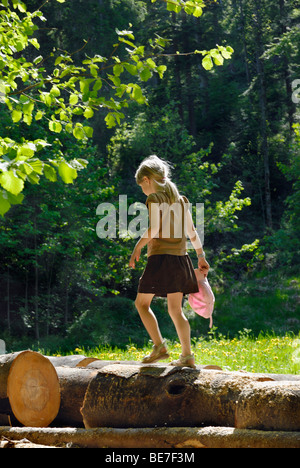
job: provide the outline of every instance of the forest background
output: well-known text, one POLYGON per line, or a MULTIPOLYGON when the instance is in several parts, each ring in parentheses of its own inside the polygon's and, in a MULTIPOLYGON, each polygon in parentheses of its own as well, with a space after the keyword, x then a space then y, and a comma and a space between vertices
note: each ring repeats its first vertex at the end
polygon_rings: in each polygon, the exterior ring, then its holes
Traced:
MULTIPOLYGON (((1 22, 12 31, 19 18, 27 18, 24 34, 9 45, 2 28, 0 63, 1 80, 0 119, 1 150, 0 239, 0 337, 6 341, 9 351, 38 346, 65 351, 84 346, 142 344, 148 339, 134 306, 138 280, 146 262, 146 252, 134 271, 128 268, 128 261, 136 240, 126 237, 100 239, 95 232, 99 217, 96 211, 99 203, 110 202, 118 208, 119 194, 128 195, 128 204, 145 199, 134 179, 134 172, 144 157, 154 153, 173 164, 173 179, 192 204, 205 203, 205 251, 211 267, 209 279, 216 296, 214 323, 219 332, 232 337, 245 329, 257 336, 260 332, 299 333, 299 221, 300 215, 299 170, 300 130, 299 122, 300 54, 299 2, 295 0, 162 1, 102 0, 2 1, 1 22), (18 70, 6 72, 5 59, 20 66, 18 70), (37 13, 33 27, 25 10, 37 13)), ((175 331, 168 316, 165 299, 155 299, 153 306, 166 338, 175 339, 175 331)), ((191 322, 193 337, 208 336, 208 323, 193 313, 185 300, 184 309, 191 322)), ((190 251, 195 267, 197 257, 190 251)))

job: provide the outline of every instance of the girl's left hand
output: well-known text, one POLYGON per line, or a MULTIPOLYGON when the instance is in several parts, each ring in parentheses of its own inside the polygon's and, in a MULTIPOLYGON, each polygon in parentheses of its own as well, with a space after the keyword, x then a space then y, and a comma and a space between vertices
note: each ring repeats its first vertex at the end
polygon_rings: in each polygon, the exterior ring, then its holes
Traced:
POLYGON ((139 261, 141 253, 141 250, 138 248, 136 248, 134 249, 129 262, 129 267, 133 268, 134 270, 135 266, 135 261, 139 261))
POLYGON ((205 258, 199 258, 198 263, 198 267, 200 270, 204 275, 206 277, 210 268, 210 266, 206 260, 205 258))

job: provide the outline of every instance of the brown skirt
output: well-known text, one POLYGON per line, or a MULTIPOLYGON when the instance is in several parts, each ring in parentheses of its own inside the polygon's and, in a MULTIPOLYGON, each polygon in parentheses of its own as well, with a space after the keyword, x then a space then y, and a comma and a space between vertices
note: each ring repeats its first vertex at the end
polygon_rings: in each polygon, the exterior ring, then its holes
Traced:
POLYGON ((160 297, 167 297, 167 294, 179 292, 186 294, 198 292, 198 285, 192 262, 189 255, 180 256, 164 254, 159 255, 153 255, 148 258, 146 267, 139 281, 138 293, 153 294, 160 297))

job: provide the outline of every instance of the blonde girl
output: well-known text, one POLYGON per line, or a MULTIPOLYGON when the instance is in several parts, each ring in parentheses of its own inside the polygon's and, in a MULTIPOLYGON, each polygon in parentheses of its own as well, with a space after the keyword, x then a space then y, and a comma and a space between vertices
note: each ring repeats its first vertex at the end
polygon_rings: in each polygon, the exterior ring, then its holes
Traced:
POLYGON ((176 186, 170 179, 170 164, 154 155, 145 159, 140 165, 135 174, 136 181, 147 198, 146 202, 149 212, 149 228, 136 244, 130 259, 129 266, 135 269, 135 262, 139 260, 142 248, 147 245, 147 265, 139 281, 138 291, 135 304, 144 325, 154 344, 152 353, 143 359, 143 363, 152 363, 169 357, 166 344, 161 334, 157 320, 150 306, 154 296, 167 297, 168 311, 176 329, 181 344, 182 352, 178 361, 173 361, 171 365, 195 367, 195 360, 191 350, 190 327, 189 323, 182 311, 182 295, 198 291, 197 281, 192 263, 187 251, 187 233, 198 256, 198 268, 207 275, 209 268, 199 237, 193 223, 187 198, 180 195, 176 186))

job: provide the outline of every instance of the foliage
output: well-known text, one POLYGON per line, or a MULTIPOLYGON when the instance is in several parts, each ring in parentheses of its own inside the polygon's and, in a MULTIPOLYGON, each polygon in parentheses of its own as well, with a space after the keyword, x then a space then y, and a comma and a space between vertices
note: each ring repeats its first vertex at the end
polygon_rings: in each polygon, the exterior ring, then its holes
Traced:
MULTIPOLYGON (((50 131, 59 134, 63 131, 73 135, 78 141, 93 137, 93 128, 85 122, 92 118, 96 110, 107 109, 105 121, 109 129, 113 127, 124 117, 124 108, 128 107, 129 100, 144 105, 147 101, 140 84, 128 80, 128 76, 146 83, 156 73, 162 78, 167 67, 156 63, 157 50, 162 51, 168 42, 160 36, 151 41, 152 53, 147 52, 144 46, 136 46, 133 30, 116 30, 118 41, 108 58, 97 54, 92 57, 87 56, 80 65, 76 65, 72 54, 66 51, 52 52, 49 57, 37 56, 30 61, 26 56, 27 49, 33 47, 39 52, 40 44, 36 37, 31 37, 39 28, 34 20, 47 21, 40 9, 30 13, 27 9, 26 4, 20 1, 12 1, 12 9, 9 2, 5 0, 1 14, 1 51, 0 76, 2 99, 11 113, 12 121, 16 124, 21 121, 30 126, 33 120, 39 121, 46 118, 50 131), (127 60, 120 58, 117 54, 119 47, 124 45, 127 52, 127 60), (112 95, 110 98, 102 89, 104 84, 109 87, 112 95), (47 62, 51 59, 52 63, 51 68, 47 62)), ((0 137, 1 150, 0 171, 0 183, 3 189, 0 195, 0 215, 4 215, 12 205, 23 201, 23 192, 25 180, 36 185, 43 174, 52 182, 57 181, 57 172, 66 184, 73 183, 77 176, 77 172, 85 168, 88 162, 82 159, 66 160, 62 154, 58 154, 54 159, 49 159, 45 162, 37 157, 38 152, 49 145, 47 139, 15 141, 6 137, 0 137)), ((231 58, 233 48, 219 47, 211 51, 194 52, 205 55, 203 65, 207 70, 213 67, 212 58, 216 65, 222 65, 225 59, 231 58)), ((186 12, 198 16, 200 5, 185 5, 186 12)))
MULTIPOLYGON (((260 331, 282 333, 298 330, 297 311, 296 271, 299 261, 299 132, 297 106, 291 98, 297 82, 300 56, 297 48, 299 13, 296 1, 234 0, 228 2, 168 0, 147 1, 113 0, 106 2, 80 0, 56 1, 1 1, 0 76, 0 258, 0 328, 8 342, 23 340, 27 348, 45 339, 57 350, 61 341, 80 347, 80 326, 95 320, 97 331, 86 328, 85 346, 97 346, 103 340, 126 344, 131 335, 141 347, 146 336, 132 305, 140 275, 147 261, 144 254, 135 271, 128 270, 128 258, 136 240, 131 238, 99 239, 95 230, 98 219, 96 210, 99 203, 108 202, 118 206, 120 193, 128 195, 128 204, 146 200, 133 179, 136 167, 146 155, 156 153, 173 164, 173 179, 192 204, 204 203, 205 250, 211 267, 210 279, 217 297, 215 323, 222 335, 233 334, 246 327, 257 335, 260 331), (124 320, 128 305, 131 329, 124 320), (105 301, 112 301, 110 318, 105 301), (278 269, 282 276, 280 282, 273 274, 278 269), (101 323, 101 308, 105 316, 101 323)), ((168 338, 174 339, 175 333, 167 315, 165 301, 156 301, 154 306, 168 338)), ((185 306, 195 338, 207 333, 207 326, 185 306)))

